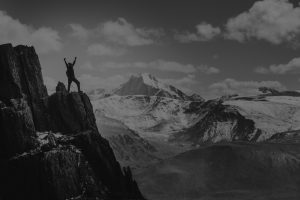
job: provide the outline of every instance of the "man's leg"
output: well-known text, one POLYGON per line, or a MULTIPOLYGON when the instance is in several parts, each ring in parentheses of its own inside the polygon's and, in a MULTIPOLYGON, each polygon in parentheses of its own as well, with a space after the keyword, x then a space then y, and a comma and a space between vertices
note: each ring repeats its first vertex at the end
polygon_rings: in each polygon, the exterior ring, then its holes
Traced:
POLYGON ((78 90, 78 92, 82 91, 80 89, 80 82, 75 78, 72 80, 76 83, 78 90))
POLYGON ((72 80, 68 78, 68 94, 70 92, 70 88, 72 81, 72 80))

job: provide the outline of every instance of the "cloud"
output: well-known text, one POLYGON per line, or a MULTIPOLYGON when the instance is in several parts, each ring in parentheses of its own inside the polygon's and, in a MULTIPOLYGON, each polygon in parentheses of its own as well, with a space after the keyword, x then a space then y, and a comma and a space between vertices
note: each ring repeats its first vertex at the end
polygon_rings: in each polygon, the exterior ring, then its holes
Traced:
POLYGON ((158 41, 158 39, 164 35, 164 31, 162 29, 148 28, 144 28, 136 27, 123 18, 119 18, 114 21, 112 20, 104 22, 93 28, 89 29, 85 28, 80 24, 70 24, 71 31, 71 35, 78 38, 83 40, 92 39, 99 39, 107 41, 105 42, 110 42, 116 45, 127 46, 136 46, 149 45, 154 43, 158 41))
POLYGON ((132 46, 137 46, 153 44, 155 41, 155 39, 163 35, 163 31, 161 30, 155 29, 137 28, 126 20, 126 19, 123 18, 119 18, 115 21, 109 21, 104 23, 98 30, 106 39, 110 41, 121 45, 132 46))
POLYGON ((88 39, 88 38, 90 34, 90 30, 87 29, 82 26, 83 25, 77 24, 69 24, 69 25, 72 30, 71 34, 72 36, 82 40, 84 40, 88 39))
POLYGON ((88 47, 87 52, 89 55, 98 56, 120 56, 125 54, 125 49, 119 48, 113 48, 113 47, 102 44, 93 44, 89 46, 88 47))
POLYGON ((261 82, 253 81, 240 81, 233 79, 229 78, 219 82, 215 83, 209 86, 209 89, 212 96, 217 96, 219 97, 223 95, 234 94, 245 95, 254 95, 260 93, 258 90, 259 87, 268 87, 273 88, 278 90, 282 90, 287 89, 280 82, 276 81, 259 81, 261 82))
POLYGON ((256 74, 257 73, 264 74, 271 74, 269 73, 278 74, 285 74, 289 72, 295 71, 300 69, 300 56, 299 58, 295 58, 290 61, 286 64, 281 64, 275 65, 275 64, 270 66, 266 68, 267 67, 259 67, 255 69, 256 74))
POLYGON ((100 76, 95 76, 88 74, 83 74, 78 78, 81 83, 83 89, 84 87, 86 91, 93 89, 103 88, 106 89, 112 89, 127 81, 129 75, 115 75, 103 78, 99 77, 100 76))
POLYGON ((280 44, 286 42, 295 42, 295 40, 299 39, 300 29, 300 7, 294 7, 292 3, 287 0, 264 0, 255 2, 253 6, 246 12, 244 12, 235 17, 228 20, 226 27, 227 32, 225 35, 226 38, 243 42, 249 39, 253 38, 261 40, 265 40, 271 43, 276 44, 280 44))
POLYGON ((206 73, 207 74, 216 74, 220 72, 220 70, 218 68, 206 65, 202 65, 197 68, 202 72, 206 73))
POLYGON ((48 94, 51 94, 55 92, 56 88, 58 82, 54 79, 50 77, 46 76, 44 78, 43 76, 44 83, 48 91, 48 94))
POLYGON ((14 45, 24 44, 27 45, 32 45, 36 48, 38 53, 47 53, 51 51, 59 51, 62 47, 61 39, 57 31, 56 31, 51 28, 47 27, 41 27, 37 29, 30 26, 22 23, 18 20, 11 17, 4 11, 0 11, 0 43, 11 43, 14 45))
POLYGON ((179 33, 175 35, 175 39, 179 41, 179 42, 186 43, 198 41, 207 41, 211 40, 217 36, 221 33, 221 29, 218 27, 213 27, 212 25, 205 22, 202 23, 196 26, 196 33, 187 32, 181 33, 179 33))
POLYGON ((206 65, 200 65, 198 66, 190 64, 183 64, 178 62, 172 61, 158 60, 154 60, 156 61, 146 62, 141 62, 125 63, 109 62, 105 62, 99 65, 99 68, 104 69, 102 68, 113 69, 133 68, 150 69, 154 69, 162 71, 177 72, 190 74, 189 73, 201 72, 207 74, 215 74, 220 72, 221 71, 217 68, 206 65))

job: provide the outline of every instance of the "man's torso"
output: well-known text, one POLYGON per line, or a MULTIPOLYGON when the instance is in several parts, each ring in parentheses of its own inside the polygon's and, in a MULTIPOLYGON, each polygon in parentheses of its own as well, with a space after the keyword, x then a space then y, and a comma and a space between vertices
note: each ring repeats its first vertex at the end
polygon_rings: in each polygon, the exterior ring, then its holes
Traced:
POLYGON ((70 78, 75 78, 75 76, 73 66, 67 66, 67 70, 66 73, 69 79, 70 78))

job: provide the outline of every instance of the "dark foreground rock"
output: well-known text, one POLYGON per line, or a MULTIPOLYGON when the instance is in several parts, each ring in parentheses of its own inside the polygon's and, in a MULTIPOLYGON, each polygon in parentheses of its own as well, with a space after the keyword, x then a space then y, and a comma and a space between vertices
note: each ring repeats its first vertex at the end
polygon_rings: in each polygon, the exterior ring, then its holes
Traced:
POLYGON ((16 154, 16 153, 20 153, 28 150, 35 147, 35 143, 36 143, 35 139, 36 135, 35 130, 35 126, 33 121, 32 114, 30 108, 27 103, 24 99, 11 99, 5 103, 0 101, 0 133, 1 131, 0 138, 0 154, 1 158, 8 158, 16 154))
POLYGON ((122 170, 117 161, 109 144, 99 133, 96 124, 91 102, 85 93, 66 93, 65 86, 60 83, 55 94, 48 96, 42 77, 40 64, 33 47, 20 46, 13 48, 10 44, 0 45, 0 178, 0 200, 26 199, 37 200, 43 199, 47 200, 84 199, 144 199, 128 167, 122 170))

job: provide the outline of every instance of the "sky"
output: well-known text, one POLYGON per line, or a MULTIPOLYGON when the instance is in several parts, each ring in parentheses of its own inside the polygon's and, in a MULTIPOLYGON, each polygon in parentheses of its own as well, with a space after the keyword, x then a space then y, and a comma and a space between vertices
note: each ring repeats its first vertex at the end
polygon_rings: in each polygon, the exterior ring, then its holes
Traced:
POLYGON ((63 57, 71 62, 77 55, 77 62, 75 66, 75 73, 82 85, 84 91, 99 88, 111 89, 117 87, 135 73, 151 73, 163 82, 176 86, 189 94, 197 93, 206 98, 214 98, 218 96, 230 94, 251 95, 258 93, 257 88, 263 86, 270 87, 280 90, 300 90, 300 11, 299 0, 264 0, 260 1, 250 0, 200 0, 173 1, 169 0, 129 0, 125 1, 119 0, 50 0, 26 0, 26 2, 18 0, 0 0, 0 43, 24 44, 34 46, 39 57, 45 82, 49 90, 53 90, 58 81, 67 82, 63 57))

